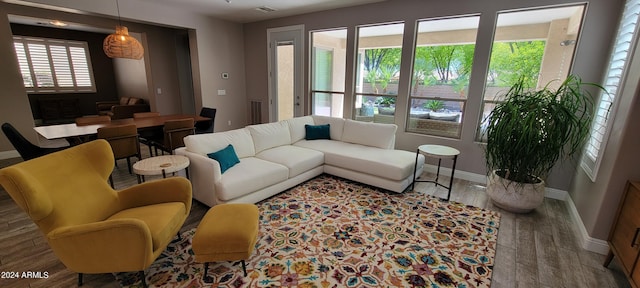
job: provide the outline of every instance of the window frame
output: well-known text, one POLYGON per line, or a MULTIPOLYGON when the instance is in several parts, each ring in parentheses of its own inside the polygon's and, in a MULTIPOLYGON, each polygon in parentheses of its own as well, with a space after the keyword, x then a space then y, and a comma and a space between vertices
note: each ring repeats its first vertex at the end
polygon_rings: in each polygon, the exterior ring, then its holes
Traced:
POLYGON ((28 93, 37 94, 72 93, 96 93, 96 88, 95 81, 88 43, 84 41, 57 39, 15 35, 13 39, 14 48, 25 88, 28 93), (53 83, 49 86, 38 82, 38 77, 34 68, 37 64, 41 65, 45 64, 48 65, 48 73, 53 83), (33 52, 29 47, 30 43, 32 45, 43 45, 46 53, 47 62, 37 63, 33 62, 33 52), (80 48, 84 54, 84 59, 80 59, 81 55, 76 55, 70 50, 80 48), (52 54, 52 47, 64 47, 64 51, 61 55, 59 49, 56 53, 52 54), (61 59, 67 63, 58 62, 54 58, 54 54, 58 56, 65 54, 61 59), (71 81, 72 85, 68 86, 60 82, 65 81, 71 81), (62 75, 67 69, 67 79, 63 79, 62 75), (89 86, 82 85, 81 81, 87 82, 88 77, 89 86), (24 76, 28 73, 31 83, 24 76), (22 46, 22 51, 18 51, 18 45, 22 46), (76 66, 81 64, 81 68, 76 66))
MULTIPOLYGON (((314 35, 318 33, 340 31, 344 30, 345 34, 345 41, 348 40, 347 27, 339 27, 335 28, 309 31, 309 46, 310 52, 309 63, 309 88, 311 108, 311 115, 322 115, 317 112, 316 101, 319 95, 326 95, 329 99, 329 115, 323 115, 324 116, 341 118, 344 114, 344 108, 342 106, 345 96, 345 90, 344 85, 340 89, 317 89, 315 80, 316 74, 316 55, 317 51, 316 48, 326 51, 330 53, 333 61, 335 61, 335 53, 336 49, 333 47, 322 45, 322 44, 315 46, 314 35), (334 97, 336 101, 341 100, 341 103, 338 103, 339 108, 335 111, 333 110, 334 104, 334 97)), ((332 73, 331 77, 333 81, 334 76, 332 73)), ((333 62, 332 63, 332 69, 334 69, 333 62)), ((344 64, 346 70, 346 61, 344 64)))
POLYGON ((640 31, 640 0, 627 0, 625 3, 623 13, 617 28, 614 44, 610 53, 606 72, 602 82, 607 92, 599 91, 597 104, 597 108, 594 112, 594 120, 590 131, 590 135, 585 146, 580 165, 583 170, 588 176, 592 182, 596 181, 599 170, 610 136, 617 112, 620 100, 629 70, 630 60, 635 51, 640 31), (600 129, 605 129, 600 141, 595 135, 600 129), (622 51, 618 51, 624 43, 628 43, 628 47, 622 51), (614 63, 618 63, 623 60, 621 67, 612 67, 614 63), (629 25, 634 25, 630 32, 624 32, 629 25), (595 153, 590 147, 594 144, 598 144, 595 148, 595 153), (622 58, 618 58, 621 52, 627 54, 622 58), (601 109, 603 105, 609 105, 608 109, 601 109), (628 41, 621 41, 630 34, 628 41), (604 112, 603 117, 598 118, 600 112, 604 112), (610 81, 617 79, 617 83, 610 83, 610 81), (615 91, 610 91, 609 87, 615 89, 615 91), (620 75, 616 76, 616 70, 620 75), (624 22, 627 20, 631 22, 624 22))
MULTIPOLYGON (((353 86, 353 99, 351 103, 352 115, 352 119, 356 121, 369 122, 375 123, 375 112, 371 117, 370 122, 368 116, 360 117, 357 112, 357 105, 358 99, 364 99, 364 97, 388 98, 392 98, 394 103, 396 103, 399 95, 397 90, 395 94, 358 92, 358 87, 364 91, 364 79, 361 75, 360 65, 364 62, 364 51, 368 49, 360 49, 361 40, 361 30, 369 28, 391 25, 402 25, 402 33, 400 34, 404 40, 404 33, 406 22, 404 21, 393 21, 391 22, 383 22, 359 25, 355 25, 355 29, 356 33, 354 47, 355 58, 356 62, 354 66, 355 76, 353 86)), ((400 50, 400 55, 402 55, 404 47, 402 41, 399 48, 400 50)), ((394 111, 392 118, 391 123, 395 123, 396 115, 394 111)), ((401 67, 403 59, 400 57, 398 67, 401 67)), ((402 77, 400 69, 398 72, 398 80, 402 77)), ((389 120, 383 120, 383 123, 389 122, 389 120)), ((385 115, 383 114, 379 113, 376 115, 385 115)), ((389 47, 384 47, 387 48, 392 49, 389 47)))
MULTIPOLYGON (((455 21, 466 18, 471 19, 475 18, 476 22, 475 33, 473 43, 453 43, 446 45, 433 45, 436 46, 455 46, 474 45, 474 56, 475 54, 475 47, 477 43, 478 32, 481 14, 462 14, 460 15, 454 15, 446 17, 440 17, 419 19, 415 22, 414 43, 412 48, 411 69, 410 75, 411 79, 408 96, 408 106, 406 116, 405 132, 413 133, 430 136, 442 137, 459 140, 462 136, 462 129, 465 118, 467 104, 469 100, 469 95, 465 93, 464 98, 433 97, 416 95, 413 94, 415 82, 413 77, 416 70, 416 59, 419 47, 428 47, 426 46, 419 46, 419 32, 421 23, 427 23, 431 21, 455 21), (419 100, 449 102, 458 102, 463 107, 459 114, 459 119, 456 121, 444 121, 441 123, 428 124, 437 127, 445 127, 457 124, 455 133, 448 133, 446 127, 442 132, 436 129, 430 130, 425 129, 421 130, 417 126, 420 118, 413 118, 411 113, 413 102, 415 99, 419 100), (412 121, 416 121, 416 127, 412 127, 412 121)), ((467 88, 471 81, 471 72, 475 58, 472 56, 472 62, 469 71, 469 78, 467 82, 467 88)), ((455 29, 446 31, 457 31, 455 29)))

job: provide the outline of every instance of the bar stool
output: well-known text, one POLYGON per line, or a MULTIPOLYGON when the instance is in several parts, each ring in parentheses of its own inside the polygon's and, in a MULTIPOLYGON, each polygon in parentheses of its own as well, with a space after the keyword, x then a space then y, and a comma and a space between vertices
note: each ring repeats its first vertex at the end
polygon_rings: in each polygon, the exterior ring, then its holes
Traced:
POLYGON ((458 155, 460 154, 460 151, 454 148, 446 146, 440 145, 422 145, 418 147, 416 153, 416 157, 414 169, 414 175, 412 185, 412 189, 413 191, 416 182, 425 182, 434 183, 436 187, 439 186, 448 189, 448 192, 446 200, 449 201, 453 182, 455 169, 458 155), (436 176, 434 180, 416 180, 416 175, 418 156, 419 154, 422 154, 426 157, 438 158, 438 166, 436 176), (449 186, 446 186, 438 182, 440 171, 441 163, 442 159, 452 159, 453 163, 450 177, 449 186))

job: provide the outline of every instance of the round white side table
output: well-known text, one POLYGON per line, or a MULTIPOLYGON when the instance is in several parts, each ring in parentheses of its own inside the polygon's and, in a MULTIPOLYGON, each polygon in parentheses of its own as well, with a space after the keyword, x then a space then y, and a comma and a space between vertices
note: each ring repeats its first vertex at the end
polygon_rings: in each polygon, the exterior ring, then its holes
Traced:
POLYGON ((460 153, 460 151, 454 148, 446 146, 440 145, 422 145, 418 147, 416 153, 416 157, 414 169, 414 175, 412 185, 412 191, 415 186, 415 182, 428 182, 433 183, 438 186, 448 189, 448 192, 446 200, 449 201, 453 182, 457 158, 460 153), (423 154, 426 157, 438 158, 438 165, 435 180, 416 180, 416 175, 418 156, 419 154, 423 154), (449 186, 446 186, 438 182, 440 171, 441 163, 442 159, 452 159, 453 163, 450 177, 449 186))
POLYGON ((190 163, 189 159, 185 156, 179 155, 162 155, 143 159, 133 164, 133 170, 137 175, 139 184, 145 181, 144 176, 157 175, 162 175, 165 179, 167 173, 173 173, 185 169, 186 175, 188 178, 188 167, 190 163))

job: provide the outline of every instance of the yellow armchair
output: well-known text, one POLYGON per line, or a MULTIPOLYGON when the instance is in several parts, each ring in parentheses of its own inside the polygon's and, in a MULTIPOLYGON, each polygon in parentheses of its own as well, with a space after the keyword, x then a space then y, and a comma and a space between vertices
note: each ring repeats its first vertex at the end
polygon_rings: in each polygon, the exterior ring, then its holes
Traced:
POLYGON ((103 273, 145 271, 165 249, 173 237, 177 234, 190 212, 192 200, 190 182, 181 176, 148 182, 117 191, 112 189, 107 180, 114 166, 114 157, 107 140, 97 140, 1 169, 0 174, 0 183, 13 199, 30 217, 44 234, 53 251, 67 268, 79 274, 79 285, 82 285, 82 273, 103 273))

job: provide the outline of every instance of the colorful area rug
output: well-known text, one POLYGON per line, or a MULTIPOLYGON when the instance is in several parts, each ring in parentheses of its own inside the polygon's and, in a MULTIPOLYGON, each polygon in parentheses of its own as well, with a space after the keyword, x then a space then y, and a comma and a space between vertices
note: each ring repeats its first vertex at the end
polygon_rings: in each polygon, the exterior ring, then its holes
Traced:
MULTIPOLYGON (((497 212, 445 201, 415 192, 397 194, 327 175, 322 175, 292 189, 257 204, 261 214, 259 237, 254 253, 246 262, 248 275, 244 278, 240 262, 211 263, 206 282, 202 280, 204 264, 195 263, 190 242, 195 230, 185 232, 181 240, 174 241, 146 272, 148 285, 154 287, 430 287, 489 287, 493 268, 500 216, 497 212)), ((135 273, 120 273, 115 276, 122 286, 140 287, 141 283, 135 273)))

